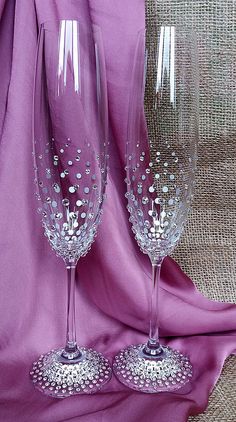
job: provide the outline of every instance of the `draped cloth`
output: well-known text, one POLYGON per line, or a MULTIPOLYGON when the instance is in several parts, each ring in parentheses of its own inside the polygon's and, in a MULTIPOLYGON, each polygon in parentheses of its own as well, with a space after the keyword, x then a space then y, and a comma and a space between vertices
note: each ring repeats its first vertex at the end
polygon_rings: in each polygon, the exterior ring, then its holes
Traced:
POLYGON ((107 194, 103 218, 96 240, 87 256, 78 263, 76 290, 77 322, 77 337, 80 344, 94 347, 111 360, 117 351, 124 346, 146 341, 148 329, 148 307, 151 284, 151 270, 148 258, 140 252, 132 235, 126 208, 124 178, 124 159, 130 74, 137 31, 145 26, 145 9, 144 0, 34 0, 0 0, 0 246, 0 420, 7 422, 61 422, 65 421, 98 422, 120 422, 125 419, 130 422, 182 422, 187 420, 188 416, 200 413, 206 408, 209 394, 219 377, 226 357, 232 353, 236 353, 236 305, 213 302, 203 297, 195 288, 192 282, 171 258, 166 258, 163 265, 160 284, 160 334, 164 343, 176 348, 189 356, 194 368, 193 381, 181 392, 148 395, 130 390, 119 383, 114 377, 99 393, 91 396, 80 395, 61 400, 44 396, 34 389, 29 377, 30 365, 42 353, 63 345, 66 326, 66 287, 63 261, 56 257, 43 235, 34 197, 32 154, 32 100, 34 67, 38 29, 41 22, 56 18, 81 19, 88 24, 95 23, 102 28, 106 60, 112 149, 107 194))

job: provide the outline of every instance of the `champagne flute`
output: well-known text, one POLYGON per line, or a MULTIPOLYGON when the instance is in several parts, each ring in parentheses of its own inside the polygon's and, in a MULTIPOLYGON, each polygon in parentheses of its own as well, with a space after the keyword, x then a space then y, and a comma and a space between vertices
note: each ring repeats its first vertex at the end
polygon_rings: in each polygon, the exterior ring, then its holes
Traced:
POLYGON ((148 341, 144 344, 130 346, 120 351, 114 359, 113 370, 120 381, 131 388, 148 393, 177 390, 192 378, 192 366, 188 358, 178 351, 160 343, 159 334, 159 320, 158 291, 161 266, 164 258, 175 249, 184 227, 192 198, 196 163, 196 151, 198 136, 198 72, 196 44, 194 34, 186 29, 173 26, 161 26, 149 44, 149 51, 145 47, 145 32, 141 31, 138 36, 134 62, 130 95, 128 126, 126 177, 128 208, 135 238, 142 252, 149 256, 152 267, 152 290, 150 304, 150 327, 148 341), (147 116, 145 121, 144 98, 146 98, 147 116))
POLYGON ((84 393, 93 393, 100 389, 111 377, 111 370, 108 360, 95 350, 77 345, 75 317, 75 273, 78 260, 88 252, 95 238, 101 217, 107 176, 107 164, 108 124, 106 80, 104 54, 100 28, 93 26, 91 30, 78 20, 62 20, 55 22, 47 22, 41 25, 37 54, 34 91, 33 124, 34 146, 33 150, 36 190, 44 233, 56 254, 64 260, 67 269, 68 291, 66 344, 64 348, 53 350, 42 356, 34 363, 30 375, 35 386, 46 394, 57 397, 64 397, 84 393))

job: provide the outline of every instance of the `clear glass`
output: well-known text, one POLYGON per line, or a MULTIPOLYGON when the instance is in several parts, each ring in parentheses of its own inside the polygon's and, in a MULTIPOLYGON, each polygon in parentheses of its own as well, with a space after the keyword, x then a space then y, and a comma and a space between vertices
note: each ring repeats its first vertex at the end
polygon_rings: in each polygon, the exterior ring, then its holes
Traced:
POLYGON ((128 127, 126 176, 128 208, 133 231, 141 251, 149 256, 152 267, 152 291, 150 301, 150 329, 147 343, 129 347, 118 354, 114 360, 113 369, 119 380, 130 387, 145 392, 152 392, 176 390, 186 383, 192 376, 192 367, 189 359, 177 351, 160 344, 158 329, 159 324, 158 305, 158 289, 161 267, 164 258, 174 250, 183 231, 192 199, 197 155, 198 127, 198 67, 196 41, 193 32, 173 26, 162 26, 157 30, 158 36, 148 41, 149 49, 146 49, 145 32, 141 31, 138 36, 134 62, 130 97, 128 127))
POLYGON ((107 167, 108 121, 106 79, 103 47, 100 28, 93 26, 91 31, 80 22, 75 20, 62 20, 57 22, 45 22, 41 27, 38 44, 34 89, 33 128, 34 144, 33 151, 36 191, 44 233, 56 254, 64 260, 67 271, 68 287, 67 322, 66 344, 64 348, 51 351, 34 363, 31 375, 34 385, 46 394, 58 397, 65 397, 75 394, 96 392, 111 378, 111 369, 108 362, 100 353, 77 345, 75 321, 75 275, 77 263, 80 257, 85 256, 93 243, 101 217, 107 177, 107 167))

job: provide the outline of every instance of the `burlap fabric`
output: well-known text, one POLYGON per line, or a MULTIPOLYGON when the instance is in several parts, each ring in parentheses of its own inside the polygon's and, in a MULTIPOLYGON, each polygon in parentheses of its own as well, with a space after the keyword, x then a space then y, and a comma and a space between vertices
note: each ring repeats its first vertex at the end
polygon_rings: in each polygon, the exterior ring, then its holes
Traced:
POLYGON ((236 360, 235 356, 231 356, 226 360, 225 365, 220 378, 210 397, 209 403, 206 411, 201 415, 189 418, 189 422, 236 422, 236 379, 235 374, 236 360))
MULTIPOLYGON (((200 138, 198 152, 198 169, 197 173, 195 197, 191 213, 182 239, 174 254, 176 260, 182 268, 192 279, 200 291, 211 299, 236 303, 236 214, 235 210, 236 194, 236 44, 235 40, 236 20, 236 2, 232 0, 183 0, 146 0, 146 22, 148 30, 147 39, 148 43, 155 32, 156 22, 160 24, 176 24, 194 28, 197 34, 199 51, 200 81, 200 138)), ((236 357, 230 357, 226 364, 220 380, 212 394, 207 411, 200 416, 189 419, 193 421, 236 422, 236 357)), ((148 98, 146 98, 146 110, 148 113, 148 98)))

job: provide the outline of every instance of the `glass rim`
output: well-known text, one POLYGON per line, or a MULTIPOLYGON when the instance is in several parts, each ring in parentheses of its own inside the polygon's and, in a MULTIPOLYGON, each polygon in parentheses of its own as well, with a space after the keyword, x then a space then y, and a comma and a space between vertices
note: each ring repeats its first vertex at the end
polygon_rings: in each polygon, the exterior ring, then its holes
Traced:
POLYGON ((101 27, 98 25, 93 23, 89 23, 88 26, 85 21, 77 18, 72 18, 68 19, 49 19, 44 21, 40 23, 39 30, 39 32, 44 31, 50 31, 55 32, 55 26, 58 28, 62 22, 76 22, 88 33, 101 32, 101 27))
MULTIPOLYGON (((185 26, 178 24, 157 24, 156 26, 158 34, 160 32, 161 28, 173 28, 177 29, 177 33, 180 34, 185 35, 183 34, 190 35, 194 39, 196 39, 197 35, 197 32, 190 26, 185 26)), ((147 27, 144 27, 137 31, 137 34, 140 35, 142 35, 140 34, 146 35, 148 31, 147 27)))

